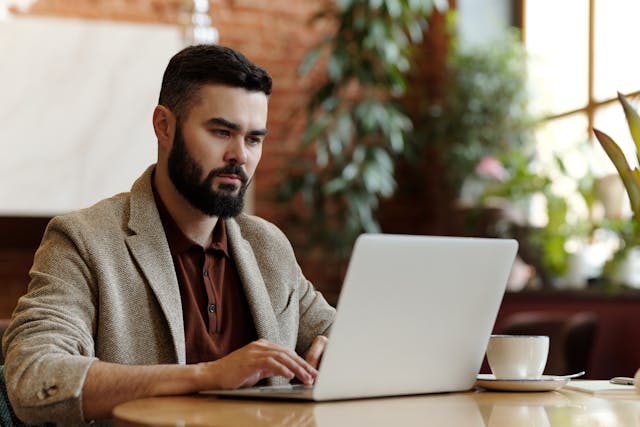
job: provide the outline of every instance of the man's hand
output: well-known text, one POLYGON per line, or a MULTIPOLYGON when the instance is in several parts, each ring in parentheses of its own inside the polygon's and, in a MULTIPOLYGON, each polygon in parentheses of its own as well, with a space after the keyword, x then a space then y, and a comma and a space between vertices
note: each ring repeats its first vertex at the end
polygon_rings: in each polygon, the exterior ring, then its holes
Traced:
POLYGON ((282 376, 289 379, 297 378, 305 384, 312 384, 317 376, 317 371, 314 366, 301 357, 294 351, 273 343, 260 339, 245 346, 216 361, 201 364, 203 385, 207 384, 202 389, 234 389, 252 386, 262 379, 277 376, 282 376))
POLYGON ((177 364, 136 366, 94 361, 89 368, 83 387, 82 399, 84 416, 86 420, 109 418, 114 407, 120 403, 143 397, 187 394, 209 389, 233 389, 255 385, 261 379, 277 376, 281 376, 291 379, 296 377, 305 384, 313 384, 318 373, 315 367, 324 347, 325 337, 317 337, 307 354, 311 363, 299 356, 294 351, 262 339, 255 341, 216 361, 190 365, 181 365, 177 364))
POLYGON ((329 339, 325 336, 320 335, 315 338, 305 356, 305 360, 312 366, 316 369, 318 369, 321 359, 329 339))

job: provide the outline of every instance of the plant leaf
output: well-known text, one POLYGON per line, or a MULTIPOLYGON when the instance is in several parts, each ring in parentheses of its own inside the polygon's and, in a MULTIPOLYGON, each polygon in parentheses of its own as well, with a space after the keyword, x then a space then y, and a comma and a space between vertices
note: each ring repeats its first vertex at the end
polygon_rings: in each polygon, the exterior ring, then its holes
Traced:
POLYGON ((623 152, 613 139, 606 134, 594 128, 593 132, 608 156, 611 160, 616 168, 623 182, 628 194, 633 212, 636 218, 640 219, 640 175, 638 172, 634 173, 629 166, 623 152))
POLYGON ((640 158, 639 154, 640 150, 640 118, 635 110, 631 105, 627 99, 622 94, 618 92, 618 98, 623 107, 624 111, 628 124, 629 129, 633 139, 636 149, 636 156, 640 164, 640 158))
POLYGON ((321 49, 318 47, 309 51, 305 56, 303 62, 300 66, 298 71, 299 75, 304 76, 308 75, 313 68, 316 64, 321 53, 321 49))

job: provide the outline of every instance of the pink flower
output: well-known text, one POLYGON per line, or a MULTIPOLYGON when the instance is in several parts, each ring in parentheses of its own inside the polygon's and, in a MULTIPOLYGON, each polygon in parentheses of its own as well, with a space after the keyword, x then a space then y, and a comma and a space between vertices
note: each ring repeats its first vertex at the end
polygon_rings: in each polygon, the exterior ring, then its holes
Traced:
POLYGON ((508 173, 501 164, 502 163, 492 156, 484 156, 477 165, 475 169, 476 173, 482 177, 492 179, 499 181, 505 181, 508 177, 508 173))

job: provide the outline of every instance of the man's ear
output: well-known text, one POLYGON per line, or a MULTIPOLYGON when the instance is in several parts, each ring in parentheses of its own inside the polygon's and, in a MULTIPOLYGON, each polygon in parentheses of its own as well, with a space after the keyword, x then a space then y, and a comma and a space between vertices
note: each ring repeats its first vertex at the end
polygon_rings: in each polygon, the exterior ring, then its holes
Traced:
POLYGON ((154 131, 158 140, 158 145, 168 151, 170 150, 172 145, 176 127, 176 119, 174 114, 167 108, 161 105, 157 105, 154 110, 153 115, 153 123, 154 131))

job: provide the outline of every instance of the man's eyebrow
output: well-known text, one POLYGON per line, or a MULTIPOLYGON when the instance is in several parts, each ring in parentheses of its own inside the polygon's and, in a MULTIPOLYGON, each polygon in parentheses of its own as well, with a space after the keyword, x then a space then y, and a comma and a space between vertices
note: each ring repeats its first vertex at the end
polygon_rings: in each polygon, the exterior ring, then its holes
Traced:
POLYGON ((209 124, 216 124, 236 131, 240 130, 240 126, 237 124, 229 121, 221 117, 215 117, 208 120, 209 124))
MULTIPOLYGON (((214 117, 207 121, 211 124, 214 124, 222 126, 235 131, 239 131, 241 128, 239 125, 221 117, 214 117)), ((263 128, 261 129, 253 130, 248 133, 251 135, 259 135, 263 136, 267 134, 267 129, 263 128)))

